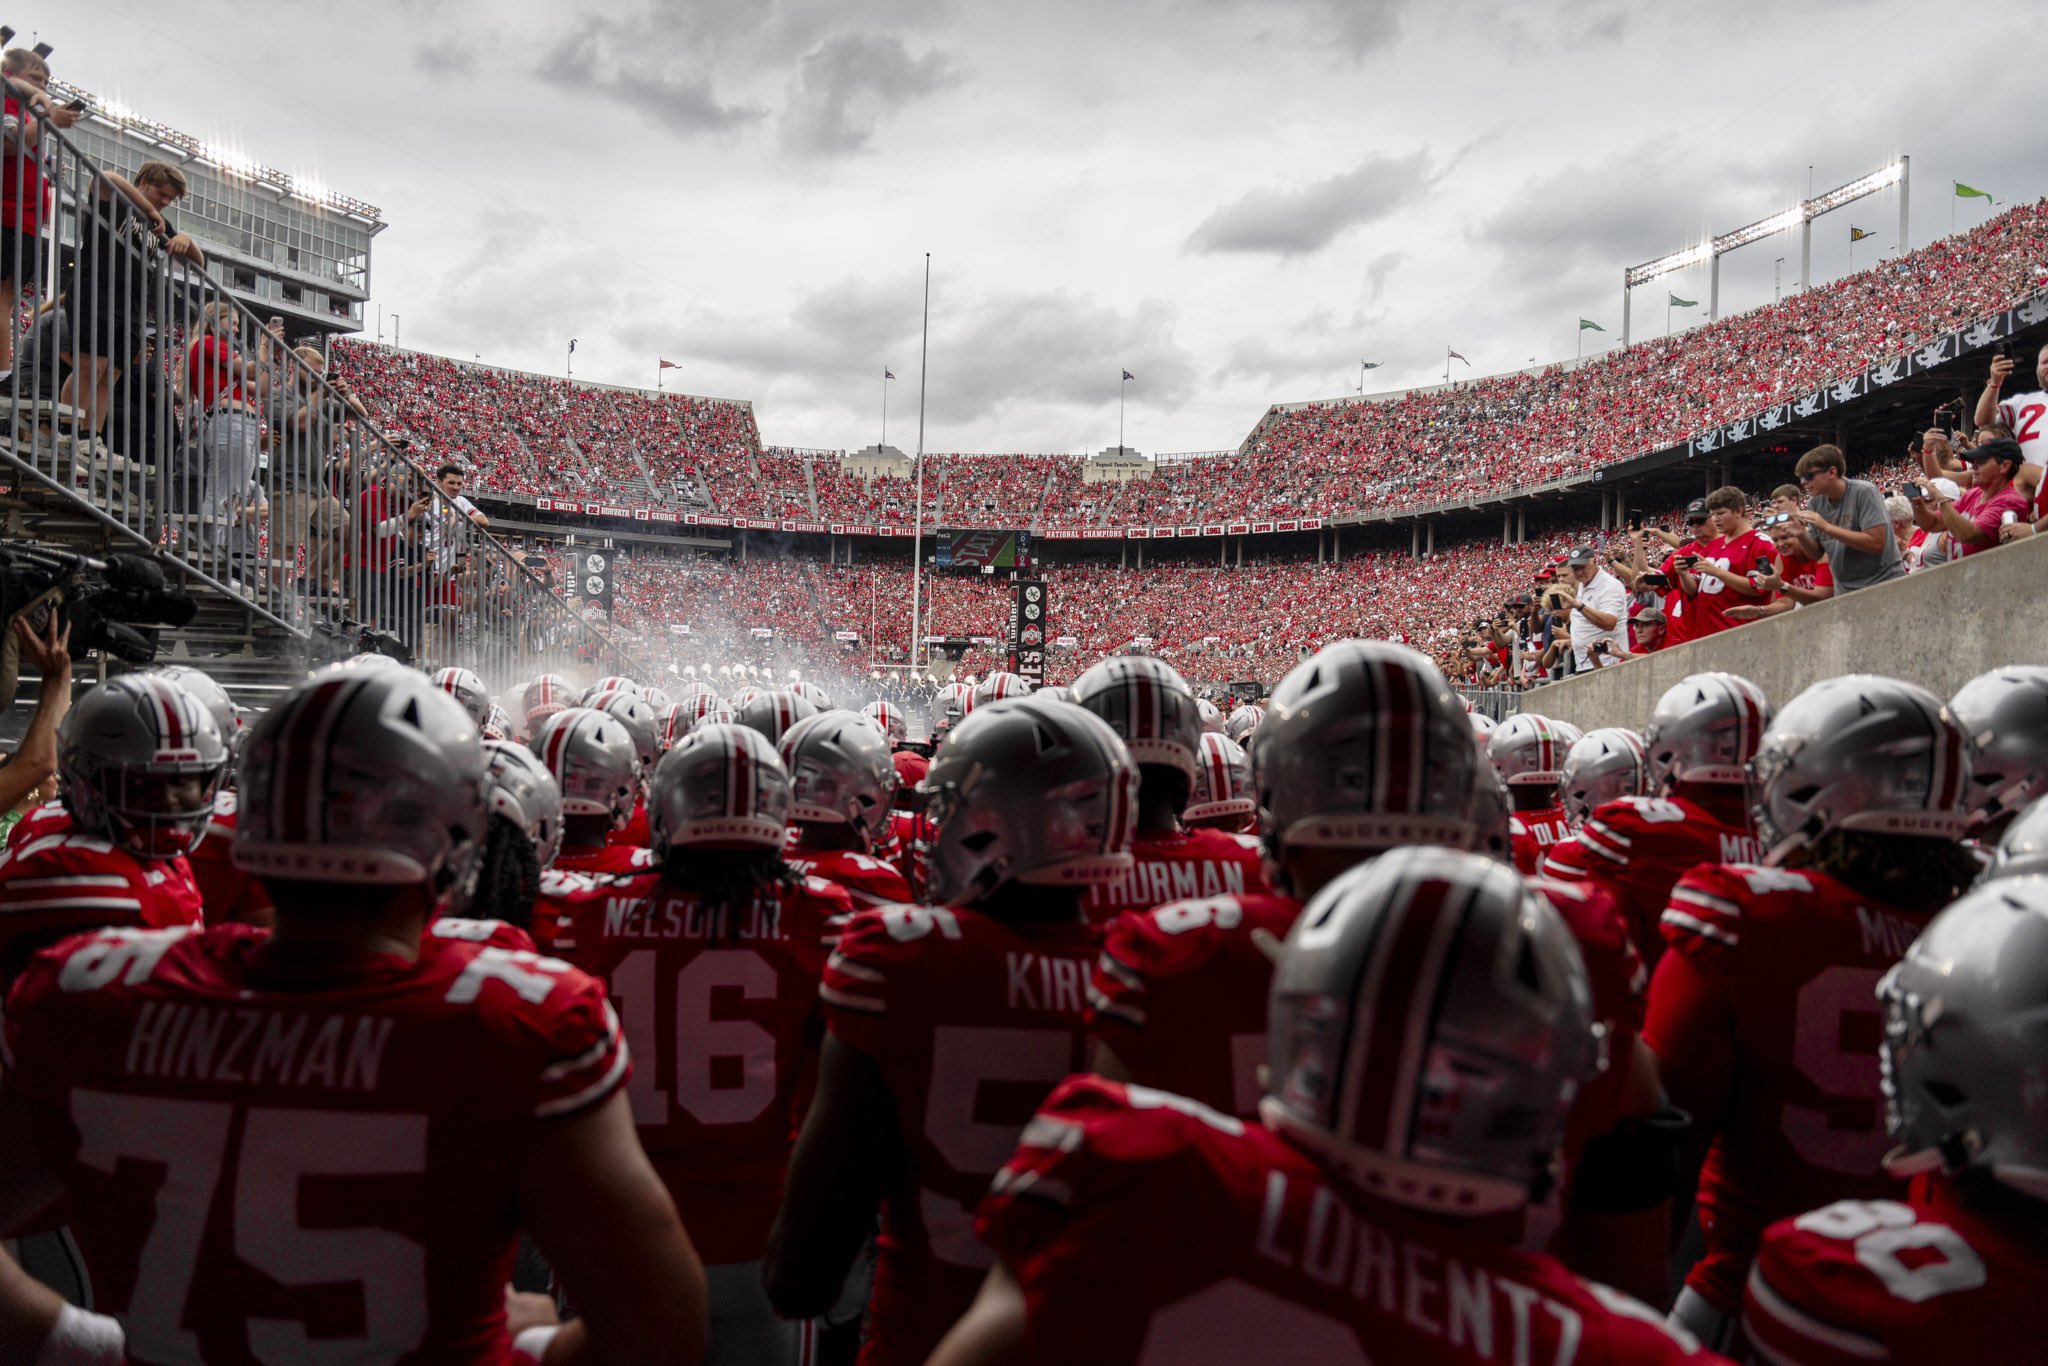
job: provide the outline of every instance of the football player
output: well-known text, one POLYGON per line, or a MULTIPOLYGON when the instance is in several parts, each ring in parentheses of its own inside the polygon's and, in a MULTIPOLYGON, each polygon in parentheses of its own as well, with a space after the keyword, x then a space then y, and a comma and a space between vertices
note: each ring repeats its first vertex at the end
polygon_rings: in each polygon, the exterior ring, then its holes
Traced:
POLYGON ((1989 865, 1981 875, 1980 884, 2004 878, 2048 874, 2048 797, 2034 801, 2007 825, 1989 865))
POLYGON ((929 904, 857 911, 827 964, 820 991, 828 1026, 815 1097, 799 1137, 764 1269, 771 1299, 787 1317, 817 1317, 833 1305, 881 1210, 882 1229, 861 1359, 865 1366, 921 1363, 973 1299, 991 1258, 972 1232, 974 1210, 1026 1120, 1059 1081, 1084 1066, 1083 996, 1094 941, 1081 909, 1085 888, 1129 868, 1138 779, 1122 743, 1100 720, 1075 706, 1015 698, 976 708, 942 744, 923 786, 934 831, 927 866, 929 904))
POLYGON ((1950 701, 1949 709, 1963 729, 1971 749, 1972 783, 1970 799, 1971 838, 1981 846, 1994 846, 2008 823, 2033 799, 2048 792, 2048 667, 2015 665, 1989 671, 1963 686, 1950 701))
POLYGON ((1639 951, 1653 969, 1663 949, 1658 920, 1680 875, 1696 865, 1753 861, 1761 854, 1747 811, 1746 767, 1771 720, 1771 705, 1755 684, 1727 672, 1693 674, 1665 692, 1654 708, 1644 735, 1651 797, 1622 797, 1596 808, 1579 831, 1580 854, 1594 876, 1607 886, 1626 916, 1639 951))
POLYGON ((1763 863, 1702 863, 1678 879, 1661 922, 1668 949, 1652 977, 1645 1033, 1673 1102, 1696 1117, 1690 1140, 1694 1162, 1704 1158, 1695 1208, 1705 1246, 1673 1310, 1675 1320, 1709 1343, 1728 1343, 1740 1316, 1743 1283, 1763 1231, 1771 1222, 1829 1198, 1876 1198, 1891 1188, 1881 1166, 1884 1144, 1876 1050, 1878 981, 1933 915, 1966 887, 1977 865, 1962 844, 1970 773, 1964 736, 1939 699, 1914 685, 1875 676, 1847 676, 1814 685, 1785 707, 1752 760, 1757 829, 1767 848, 1763 863))
POLYGON ((1514 865, 1526 876, 1536 874, 1546 850, 1571 834, 1569 823, 1558 797, 1558 782, 1570 746, 1561 727, 1541 715, 1523 711, 1497 728, 1487 740, 1487 758, 1508 788, 1512 799, 1511 838, 1514 865))
POLYGON ((101 1308, 120 1322, 130 1360, 699 1361, 705 1337, 703 1274, 666 1193, 636 1141, 624 1090, 628 1054, 601 986, 504 925, 432 917, 460 894, 483 834, 485 761, 472 720, 417 672, 337 669, 303 684, 258 721, 246 743, 237 860, 266 881, 277 926, 101 930, 40 954, 9 998, 0 1102, 0 1232, 62 1193, 101 1308), (522 1226, 538 1239, 579 1310, 575 1323, 508 1330, 506 1282, 522 1226))
POLYGON ((529 738, 537 737, 549 719, 561 711, 576 704, 577 692, 566 678, 556 675, 543 675, 526 685, 519 695, 519 702, 526 733, 529 738))
POLYGON ((603 712, 582 708, 567 708, 546 720, 530 747, 556 781, 562 795, 564 817, 562 847, 552 866, 564 872, 597 875, 637 875, 651 871, 656 863, 648 847, 611 844, 608 837, 626 827, 640 798, 639 755, 634 738, 623 723, 603 712))
POLYGON ((1107 927, 1091 983, 1089 1024, 1096 1072, 1191 1097, 1223 1113, 1250 1116, 1262 1092, 1256 1072, 1265 1055, 1266 997, 1272 962, 1260 945, 1286 936, 1303 902, 1346 868, 1388 849, 1415 842, 1469 848, 1476 837, 1470 815, 1480 763, 1462 714, 1436 666, 1407 646, 1345 640, 1326 647, 1289 674, 1275 689, 1253 760, 1264 844, 1274 885, 1272 891, 1188 900, 1121 915, 1107 927))
POLYGON ((792 827, 783 858, 797 871, 843 887, 855 908, 910 902, 912 889, 897 868, 880 857, 881 842, 887 838, 898 777, 886 739, 872 721, 852 712, 836 711, 800 720, 783 735, 777 750, 790 781, 792 827))
POLYGON ((657 765, 648 801, 660 874, 571 903, 567 957, 605 981, 637 1061, 627 1089, 640 1138, 679 1208, 707 1267, 712 1322, 710 1362, 767 1365, 796 1362, 801 1327, 778 1318, 764 1296, 759 1260, 780 1201, 792 1134, 792 1103, 812 1039, 828 926, 842 924, 853 908, 843 888, 795 874, 779 855, 791 803, 791 777, 764 738, 746 727, 710 726, 693 731, 657 765))
POLYGON ((500 920, 531 932, 543 871, 552 865, 561 848, 563 824, 562 796, 553 776, 526 747, 506 740, 484 740, 487 768, 487 831, 468 913, 472 918, 500 920))
POLYGON ((736 710, 736 723, 754 729, 766 738, 771 748, 777 745, 788 730, 800 721, 818 714, 818 709, 806 699, 789 691, 778 689, 758 692, 736 710))
POLYGON ((1767 1231, 1747 1285, 1743 1324, 1748 1343, 1764 1360, 1786 1366, 1860 1366, 1872 1362, 2015 1362, 2038 1359, 2041 1346, 2033 1316, 2048 1278, 2048 1095, 2037 1082, 2043 1057, 2048 1055, 2048 882, 2035 878, 1982 888, 1939 914, 1882 982, 1882 1069, 1889 1133, 1898 1144, 1885 1159, 1887 1171, 1912 1182, 1903 1199, 1845 1200, 1776 1224, 1767 1231))
POLYGON ((479 676, 469 669, 460 667, 446 667, 431 676, 435 687, 451 696, 481 729, 487 722, 493 703, 488 689, 479 676))
POLYGON ((1184 820, 1191 829, 1216 829, 1231 834, 1253 833, 1257 806, 1249 758, 1242 746, 1218 731, 1202 731, 1199 758, 1184 820))
POLYGON ((1570 745, 1558 783, 1558 798, 1572 833, 1550 846, 1545 854, 1541 871, 1545 877, 1577 882, 1589 877, 1589 867, 1578 833, 1593 811, 1609 802, 1647 794, 1647 762, 1642 737, 1632 729, 1617 727, 1596 729, 1570 745))
POLYGON ((59 811, 40 808, 22 823, 36 822, 26 838, 0 853, 0 982, 11 981, 35 951, 69 934, 109 925, 153 928, 197 924, 202 916, 201 897, 186 856, 205 835, 228 760, 228 748, 212 715, 182 685, 157 673, 123 675, 89 689, 71 708, 58 732, 59 811))
POLYGON ((610 716, 624 726, 632 739, 636 757, 637 793, 633 812, 624 826, 611 832, 607 839, 612 844, 646 849, 652 843, 646 801, 647 785, 656 763, 667 746, 662 741, 660 713, 635 692, 613 690, 596 694, 587 705, 610 716))
POLYGON ((877 700, 864 707, 860 714, 873 721, 883 733, 892 752, 902 750, 908 742, 908 725, 901 709, 885 700, 877 700))
MULTIPOLYGON (((931 1358, 935 1366, 1034 1361, 1069 1363, 1308 1361, 1320 1363, 1717 1362, 1629 1296, 1576 1277, 1547 1255, 1519 1250, 1510 1231, 1555 1180, 1558 1145, 1574 1090, 1598 1065, 1585 972, 1566 929, 1509 868, 1474 853, 1405 848, 1346 872, 1313 897, 1282 948, 1270 996, 1269 1087, 1257 1121, 1239 1120, 1169 1093, 1092 1078, 1070 1079, 1037 1114, 983 1205, 977 1229, 1001 1258, 970 1313, 931 1358)), ((1277 698, 1266 731, 1284 714, 1277 698)))
POLYGON ((202 900, 206 922, 236 921, 261 925, 270 923, 270 905, 259 881, 232 863, 237 820, 237 799, 235 789, 235 761, 244 731, 240 712, 225 689, 208 674, 189 666, 173 665, 153 671, 179 684, 212 715, 227 745, 228 757, 204 839, 196 842, 186 856, 202 900))
POLYGON ((1140 773, 1138 824, 1132 848, 1134 864, 1128 874, 1091 890, 1086 909, 1091 921, 1104 925, 1122 913, 1191 898, 1228 895, 1262 895, 1266 891, 1257 839, 1210 829, 1188 829, 1181 823, 1199 766, 1201 728, 1193 694, 1176 670, 1158 658, 1139 655, 1110 657, 1085 671, 1074 685, 1074 702, 1104 720, 1124 741, 1140 773))
POLYGON ((930 767, 930 759, 910 748, 896 750, 891 758, 898 780, 894 804, 889 820, 887 837, 880 846, 881 856, 895 867, 912 889, 913 899, 922 900, 922 850, 929 840, 930 828, 920 804, 921 798, 918 789, 930 767))

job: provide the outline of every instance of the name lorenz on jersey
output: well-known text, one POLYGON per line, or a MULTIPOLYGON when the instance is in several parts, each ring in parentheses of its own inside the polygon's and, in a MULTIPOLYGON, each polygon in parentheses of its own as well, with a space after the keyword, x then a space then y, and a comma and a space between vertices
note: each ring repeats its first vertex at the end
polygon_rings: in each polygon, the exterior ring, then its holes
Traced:
POLYGON ((1063 1084, 1034 1118, 981 1208, 978 1227, 1023 1291, 1034 1359, 1080 1365, 1205 1366, 1276 1359, 1342 1366, 1395 1362, 1436 1366, 1553 1362, 1719 1362, 1665 1325, 1655 1311, 1614 1290, 1581 1280, 1544 1255, 1466 1236, 1449 1221, 1430 1219, 1334 1186, 1314 1163, 1269 1131, 1166 1093, 1079 1076, 1063 1084), (1201 1229, 1161 1255, 1161 1228, 1201 1229))
POLYGON ((69 1192, 70 1223, 103 1311, 121 1317, 131 1360, 240 1360, 324 1358, 497 1366, 511 1357, 504 1322, 505 1288, 517 1248, 519 1179, 543 1120, 588 1111, 625 1084, 628 1053, 600 985, 566 963, 535 954, 524 933, 492 922, 438 921, 414 960, 375 958, 354 979, 287 990, 279 965, 266 959, 267 932, 240 925, 150 931, 107 929, 38 954, 8 1002, 4 1088, 28 1119, 37 1151, 69 1192))

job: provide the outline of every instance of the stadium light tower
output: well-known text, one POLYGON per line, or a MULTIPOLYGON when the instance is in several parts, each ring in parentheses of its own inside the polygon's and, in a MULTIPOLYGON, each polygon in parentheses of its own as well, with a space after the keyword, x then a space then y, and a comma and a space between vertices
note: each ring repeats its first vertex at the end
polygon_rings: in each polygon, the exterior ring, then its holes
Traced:
POLYGON ((1728 252, 1797 227, 1801 232, 1800 288, 1810 286, 1812 226, 1814 219, 1896 185, 1899 191, 1899 250, 1904 251, 1908 238, 1909 181, 1910 158, 1905 156, 1878 170, 1756 222, 1624 271, 1622 344, 1628 346, 1631 336, 1630 298, 1633 287, 1704 262, 1710 264, 1709 320, 1719 316, 1719 260, 1728 252))

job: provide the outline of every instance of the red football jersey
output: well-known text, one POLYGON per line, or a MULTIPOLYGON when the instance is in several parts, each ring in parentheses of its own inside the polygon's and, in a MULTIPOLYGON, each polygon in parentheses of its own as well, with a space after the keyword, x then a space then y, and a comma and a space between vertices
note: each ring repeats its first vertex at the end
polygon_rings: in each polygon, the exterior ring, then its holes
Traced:
POLYGON ((855 909, 910 902, 912 894, 908 883, 896 867, 879 857, 850 850, 815 850, 793 847, 784 850, 784 860, 801 873, 833 883, 847 892, 855 909))
POLYGON ((267 892, 258 878, 235 866, 233 858, 238 816, 238 800, 235 791, 223 788, 217 795, 205 838, 186 856, 203 904, 206 923, 266 923, 273 906, 267 892))
POLYGON ((587 1111, 625 1083, 628 1054, 600 985, 563 962, 533 954, 523 933, 491 922, 441 921, 423 938, 418 959, 366 956, 343 981, 299 988, 265 953, 269 932, 239 925, 154 931, 112 930, 75 938, 38 956, 7 1001, 5 1087, 28 1116, 41 1160, 61 1178, 99 1309, 121 1319, 132 1361, 377 1360, 404 1364, 509 1362, 503 1302, 519 1239, 519 1175, 540 1120, 587 1111))
POLYGON ((571 900, 566 957, 605 982, 637 1062, 628 1092, 642 1143, 669 1189, 703 1259, 711 1266, 759 1259, 781 1200, 792 1135, 791 1109, 799 1074, 816 1037, 805 1028, 816 1014, 827 924, 852 914, 845 890, 809 877, 797 886, 769 891, 723 926, 691 892, 638 880, 628 886, 645 894, 593 894, 571 900))
POLYGON ((1524 876, 1534 876, 1540 871, 1543 858, 1548 849, 1573 836, 1572 825, 1560 806, 1541 810, 1515 814, 1510 817, 1510 833, 1514 864, 1524 876))
POLYGON ((606 838, 608 844, 616 846, 627 846, 644 849, 651 848, 652 840, 646 804, 643 797, 638 801, 626 825, 620 829, 610 832, 606 838))
POLYGON ((2048 1276, 2048 1241, 2037 1219, 2008 1224, 1968 1209, 1945 1179, 1916 1178, 1909 1201, 1843 1201, 1776 1224, 1767 1231, 1748 1283, 1743 1317, 1744 1336, 1767 1360, 1787 1366, 1866 1366, 1870 1363, 2013 1363, 2040 1358, 2039 1326, 2032 1319, 2048 1276))
POLYGON ((1588 881, 1573 882, 1537 875, 1526 880, 1529 888, 1553 907, 1571 930, 1589 974, 1595 1018, 1610 1025, 1610 1044, 1617 1025, 1632 1036, 1642 1030, 1650 975, 1617 903, 1605 887, 1588 881))
MULTIPOLYGON (((1660 920, 1673 888, 1684 873, 1701 864, 1752 862, 1761 858, 1761 848, 1746 824, 1722 817, 1690 796, 1654 797, 1629 796, 1604 803, 1592 813, 1579 832, 1580 852, 1593 875, 1610 889, 1627 918, 1632 937, 1652 969, 1664 951, 1660 920)), ((1738 788, 1731 793, 1730 803, 1739 807, 1743 795, 1738 788)))
POLYGON ((67 935, 105 927, 162 928, 199 924, 202 911, 200 893, 186 858, 138 859, 103 839, 66 830, 45 834, 0 853, 0 983, 22 970, 33 953, 67 935))
POLYGON ((1035 1118, 982 1206, 978 1228, 1017 1280, 1026 1302, 1029 1360, 1076 1366, 1207 1366, 1266 1361, 1313 1362, 1320 1366, 1478 1366, 1482 1363, 1718 1363, 1649 1308, 1612 1289, 1583 1281, 1543 1254, 1469 1236, 1457 1227, 1331 1184, 1320 1167, 1273 1133, 1167 1093, 1080 1076, 1063 1084, 1035 1118))
POLYGON ((1284 940, 1302 905, 1298 900, 1270 894, 1176 902, 1146 911, 1126 911, 1106 926, 1090 986, 1088 1023, 1091 1039, 1109 1048, 1138 1084, 1183 1095, 1224 1113, 1253 1117, 1261 1094, 1257 1068, 1267 1060, 1267 1000, 1273 963, 1253 937, 1258 929, 1284 940))
POLYGON ((655 871, 659 862, 648 847, 620 844, 608 844, 600 846, 564 846, 551 866, 558 871, 591 875, 630 876, 655 871))
POLYGON ((1588 880, 1593 873, 1584 845, 1575 832, 1571 837, 1561 839, 1546 849, 1539 872, 1541 876, 1563 882, 1582 882, 1588 880))
POLYGON ((1877 1054, 1882 1030, 1876 987, 1928 920, 1867 898, 1819 872, 1748 865, 1695 867, 1673 890, 1662 924, 1670 948, 1652 980, 1645 1034, 1672 1100, 1718 1131, 1701 1173, 1697 1206, 1707 1249, 1686 1282, 1724 1314, 1739 1314, 1743 1283, 1761 1234, 1771 1222, 1826 1200, 1881 1198, 1899 1188, 1880 1168, 1887 1147, 1877 1054))
MULTIPOLYGON (((1746 597, 1718 579, 1698 573, 1698 592, 1691 600, 1693 619, 1690 638, 1701 638, 1738 626, 1726 616, 1727 610, 1733 606, 1761 604, 1767 600, 1764 596, 1746 597)), ((1768 537, 1752 529, 1732 538, 1716 538, 1705 545, 1700 552, 1703 561, 1711 562, 1741 578, 1777 563, 1777 552, 1774 544, 1768 537)))
POLYGON ((68 831, 71 824, 70 814, 61 800, 54 799, 42 803, 23 815, 8 832, 7 847, 14 848, 44 836, 68 831))
POLYGON ((876 853, 885 860, 894 864, 912 890, 913 899, 920 899, 924 893, 921 842, 929 838, 931 831, 929 823, 921 814, 893 809, 889 820, 889 833, 887 845, 876 853))
POLYGON ((1175 901, 1222 896, 1263 895, 1268 891, 1264 876, 1258 839, 1205 827, 1164 833, 1140 834, 1133 842, 1134 867, 1111 881, 1093 886, 1085 904, 1090 921, 1102 926, 1124 911, 1149 909, 1175 901))
POLYGON ((1034 1110, 1060 1080, 1085 1066, 1085 989, 1094 952, 1093 931, 1083 922, 1006 923, 967 909, 902 906, 856 912, 827 964, 820 991, 831 1033, 875 1062, 894 1098, 898 1132, 908 1156, 886 1197, 862 1366, 922 1363, 973 1299, 994 1257, 973 1235, 973 1213, 1034 1110))

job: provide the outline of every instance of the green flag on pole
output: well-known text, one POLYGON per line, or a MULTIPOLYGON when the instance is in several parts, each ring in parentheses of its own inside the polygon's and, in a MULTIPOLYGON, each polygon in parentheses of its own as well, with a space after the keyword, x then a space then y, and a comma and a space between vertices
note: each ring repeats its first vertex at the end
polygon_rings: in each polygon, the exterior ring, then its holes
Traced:
POLYGON ((1681 298, 1674 293, 1668 293, 1668 307, 1689 308, 1698 306, 1698 302, 1681 298))
POLYGON ((1960 182, 1953 182, 1955 197, 1960 198, 1983 198, 1990 201, 1993 197, 1987 192, 1971 187, 1960 182))
POLYGON ((1593 321, 1582 318, 1579 321, 1579 329, 1582 331, 1586 330, 1605 331, 1605 328, 1593 321))

